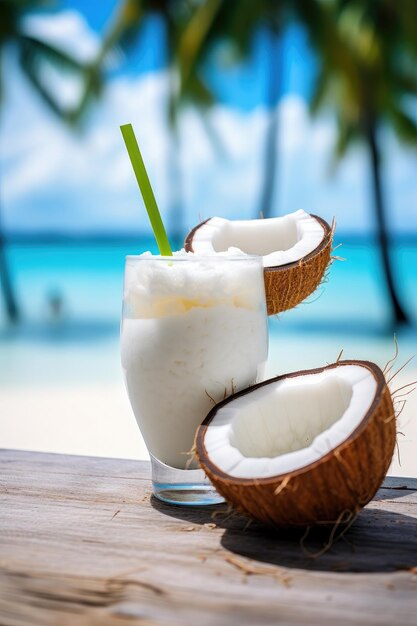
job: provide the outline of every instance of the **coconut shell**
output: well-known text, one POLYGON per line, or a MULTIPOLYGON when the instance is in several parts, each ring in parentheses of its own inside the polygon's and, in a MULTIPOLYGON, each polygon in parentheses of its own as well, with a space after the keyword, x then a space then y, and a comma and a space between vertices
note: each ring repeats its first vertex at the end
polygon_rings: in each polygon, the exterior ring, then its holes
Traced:
MULTIPOLYGON (((324 230, 324 235, 320 244, 309 254, 297 261, 280 266, 266 267, 264 271, 264 275, 267 309, 268 315, 273 315, 295 307, 316 290, 322 279, 330 259, 333 235, 333 230, 326 221, 317 216, 312 215, 321 225, 324 230)), ((193 252, 193 238, 197 230, 210 220, 206 220, 194 228, 186 237, 184 246, 186 251, 193 252)))
POLYGON ((392 459, 396 440, 396 419, 391 395, 382 372, 377 365, 364 361, 341 361, 320 369, 298 372, 274 378, 237 393, 214 407, 197 431, 196 444, 198 458, 201 466, 219 493, 237 510, 253 518, 277 527, 308 526, 319 524, 332 524, 353 519, 357 512, 372 499, 383 481, 392 459), (219 409, 236 398, 249 393, 256 388, 285 378, 317 373, 344 365, 357 365, 367 368, 375 378, 377 387, 373 402, 357 428, 344 442, 315 462, 298 470, 273 477, 253 479, 237 478, 224 473, 210 461, 204 443, 204 439, 207 428, 219 409))
POLYGON ((294 308, 316 290, 323 277, 330 260, 332 246, 333 230, 326 221, 317 216, 312 216, 321 224, 324 230, 324 236, 318 247, 309 254, 297 261, 280 266, 264 268, 264 277, 267 307, 267 315, 273 315, 294 308))

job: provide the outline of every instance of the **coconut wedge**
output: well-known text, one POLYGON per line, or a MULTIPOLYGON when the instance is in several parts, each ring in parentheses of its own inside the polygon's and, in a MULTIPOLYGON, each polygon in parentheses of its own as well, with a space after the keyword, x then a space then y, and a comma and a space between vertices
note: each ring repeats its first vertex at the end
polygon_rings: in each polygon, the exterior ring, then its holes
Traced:
POLYGON ((189 233, 185 241, 185 250, 199 254, 207 254, 226 251, 230 248, 237 248, 248 254, 255 254, 263 256, 265 285, 268 315, 276 314, 295 307, 315 290, 321 281, 330 259, 333 231, 327 222, 319 217, 300 210, 284 216, 275 218, 240 221, 232 221, 215 216, 198 225, 189 233))
POLYGON ((335 524, 353 519, 357 512, 372 499, 384 479, 392 458, 396 439, 396 421, 391 395, 382 372, 377 365, 364 361, 341 361, 323 368, 297 372, 270 379, 233 395, 215 406, 197 431, 196 448, 200 464, 218 491, 233 507, 251 517, 278 527, 307 526, 318 524, 335 524))

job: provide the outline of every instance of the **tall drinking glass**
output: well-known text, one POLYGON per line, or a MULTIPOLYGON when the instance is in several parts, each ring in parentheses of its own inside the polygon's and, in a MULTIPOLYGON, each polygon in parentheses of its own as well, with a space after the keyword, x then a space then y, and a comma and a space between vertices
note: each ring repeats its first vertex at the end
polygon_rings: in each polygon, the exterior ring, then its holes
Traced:
POLYGON ((126 258, 121 339, 121 355, 128 395, 138 424, 151 456, 154 495, 165 502, 192 505, 210 504, 222 501, 198 465, 193 452, 194 439, 197 428, 214 405, 229 395, 258 381, 262 375, 268 348, 267 322, 262 261, 261 257, 238 255, 197 256, 186 254, 172 257, 161 257, 149 255, 131 256, 126 258))

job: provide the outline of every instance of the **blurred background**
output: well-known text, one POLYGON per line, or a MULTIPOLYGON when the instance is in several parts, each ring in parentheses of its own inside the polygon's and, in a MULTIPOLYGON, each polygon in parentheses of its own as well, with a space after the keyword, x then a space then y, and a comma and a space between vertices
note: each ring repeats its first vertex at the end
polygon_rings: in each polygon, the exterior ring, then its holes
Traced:
MULTIPOLYGON (((400 349, 392 374, 417 351, 417 3, 413 0, 136 0, 56 0, 0 0, 0 446, 116 457, 147 458, 127 399, 119 363, 118 337, 125 255, 156 250, 119 130, 120 123, 133 123, 171 242, 180 248, 186 233, 200 221, 214 215, 237 219, 278 216, 301 208, 337 222, 337 255, 324 285, 301 306, 270 321, 269 376, 335 361, 342 348, 344 357, 374 360, 382 367, 395 355, 394 332, 400 349)), ((391 473, 417 476, 417 402, 409 386, 398 392, 396 408, 401 411, 399 445, 391 473)), ((394 378, 393 390, 417 380, 417 366, 411 362, 394 378)))

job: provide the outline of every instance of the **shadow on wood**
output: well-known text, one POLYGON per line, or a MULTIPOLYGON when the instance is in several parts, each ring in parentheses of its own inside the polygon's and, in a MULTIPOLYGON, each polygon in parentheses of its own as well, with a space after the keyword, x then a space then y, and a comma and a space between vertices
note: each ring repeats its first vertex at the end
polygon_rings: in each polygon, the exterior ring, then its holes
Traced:
POLYGON ((222 546, 232 552, 262 562, 292 568, 320 571, 339 572, 390 572, 398 570, 409 570, 417 565, 417 535, 415 518, 383 510, 364 509, 347 532, 340 539, 340 533, 336 533, 333 542, 325 552, 319 556, 313 556, 322 551, 329 542, 331 529, 310 532, 302 542, 302 535, 297 537, 295 533, 276 532, 260 527, 254 527, 244 534, 228 529, 224 533, 221 540, 222 546))
POLYGON ((263 563, 313 571, 346 572, 391 572, 399 570, 408 570, 417 566, 417 530, 415 517, 378 508, 385 504, 387 491, 390 499, 407 495, 415 490, 394 489, 380 490, 377 500, 361 512, 345 534, 342 526, 336 530, 331 542, 332 527, 311 529, 308 533, 303 529, 275 530, 256 522, 252 522, 240 514, 233 512, 225 505, 196 509, 166 505, 152 497, 151 503, 154 508, 165 515, 196 524, 213 524, 224 529, 221 541, 221 546, 231 552, 263 563))

